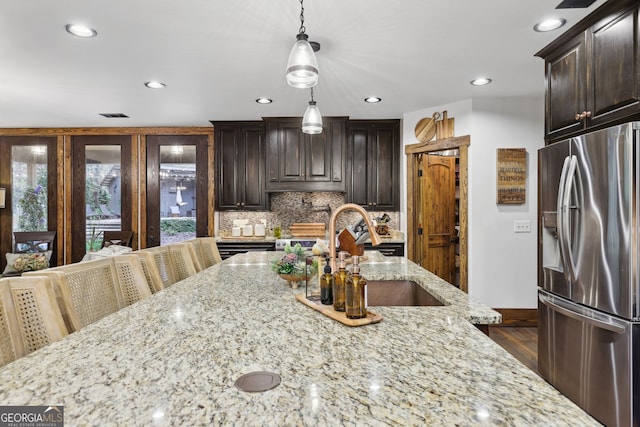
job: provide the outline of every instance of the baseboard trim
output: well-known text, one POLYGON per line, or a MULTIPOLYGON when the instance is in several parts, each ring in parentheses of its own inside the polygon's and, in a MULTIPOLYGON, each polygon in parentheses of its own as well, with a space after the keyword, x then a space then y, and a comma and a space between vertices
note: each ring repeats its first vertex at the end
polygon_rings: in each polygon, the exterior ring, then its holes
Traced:
POLYGON ((537 327, 538 321, 538 314, 537 309, 522 309, 500 308, 493 308, 502 315, 502 323, 494 326, 509 327, 514 326, 521 327, 526 326, 533 327, 537 327))

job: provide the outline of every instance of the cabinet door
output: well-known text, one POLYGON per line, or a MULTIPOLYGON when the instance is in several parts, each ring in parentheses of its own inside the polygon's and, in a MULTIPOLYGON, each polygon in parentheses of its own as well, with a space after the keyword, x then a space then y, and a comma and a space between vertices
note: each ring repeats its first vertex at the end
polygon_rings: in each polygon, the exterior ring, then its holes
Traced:
POLYGON ((264 130, 261 124, 241 128, 241 140, 244 157, 239 157, 239 163, 243 163, 243 179, 240 180, 243 184, 240 190, 242 193, 242 208, 249 210, 263 210, 265 206, 264 177, 264 130))
POLYGON ((284 119, 267 121, 267 189, 278 190, 282 187, 279 183, 286 182, 291 182, 304 181, 305 177, 305 162, 304 139, 301 130, 301 124, 298 120, 284 119))
POLYGON ((369 200, 372 204, 371 209, 378 210, 399 210, 399 125, 395 123, 382 125, 374 125, 371 136, 369 168, 375 174, 369 178, 369 200))
POLYGON ((324 130, 321 134, 309 135, 304 135, 303 149, 305 150, 305 172, 304 181, 310 181, 323 182, 330 181, 331 153, 331 145, 327 143, 328 139, 324 130))
POLYGON ((349 179, 347 192, 345 201, 367 207, 369 206, 369 179, 375 177, 375 170, 369 169, 375 165, 369 160, 370 155, 369 150, 369 135, 370 131, 369 126, 361 125, 354 126, 350 125, 348 137, 349 144, 348 155, 350 162, 349 179))
POLYGON ((263 146, 264 132, 262 123, 256 122, 220 123, 214 122, 216 154, 216 210, 252 209, 259 210, 264 208, 264 151, 263 146))
POLYGON ((637 29, 637 7, 620 14, 613 20, 607 19, 592 27, 588 34, 591 51, 589 65, 590 86, 587 95, 587 103, 591 112, 589 125, 593 126, 627 116, 640 111, 639 68, 639 50, 637 29))
POLYGON ((546 109, 547 113, 546 118, 547 135, 549 139, 555 139, 561 136, 581 130, 584 126, 584 120, 577 120, 576 115, 586 110, 585 94, 586 90, 586 68, 585 35, 582 34, 575 38, 556 54, 546 59, 546 70, 547 86, 546 109))
POLYGON ((238 159, 245 154, 240 152, 241 146, 238 142, 238 129, 234 127, 215 125, 215 134, 214 141, 216 148, 216 173, 217 181, 215 187, 216 199, 216 209, 222 210, 233 209, 237 208, 236 203, 240 203, 239 188, 239 180, 243 175, 243 171, 239 170, 238 159))
POLYGON ((388 210, 395 211, 399 210, 399 121, 353 121, 349 123, 348 138, 348 149, 347 154, 349 162, 346 202, 358 204, 370 210, 388 210))
POLYGON ((267 191, 345 191, 344 178, 344 146, 346 118, 333 118, 324 118, 324 125, 322 134, 312 135, 303 134, 301 130, 301 118, 287 118, 267 119, 267 150, 266 157, 267 179, 265 184, 267 191))

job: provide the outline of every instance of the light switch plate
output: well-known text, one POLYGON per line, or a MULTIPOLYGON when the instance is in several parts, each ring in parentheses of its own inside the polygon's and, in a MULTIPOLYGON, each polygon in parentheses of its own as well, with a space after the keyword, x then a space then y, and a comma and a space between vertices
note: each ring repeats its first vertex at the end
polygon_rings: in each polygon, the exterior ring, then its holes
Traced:
POLYGON ((529 220, 515 220, 514 223, 514 232, 517 233, 530 233, 531 231, 531 221, 529 220))

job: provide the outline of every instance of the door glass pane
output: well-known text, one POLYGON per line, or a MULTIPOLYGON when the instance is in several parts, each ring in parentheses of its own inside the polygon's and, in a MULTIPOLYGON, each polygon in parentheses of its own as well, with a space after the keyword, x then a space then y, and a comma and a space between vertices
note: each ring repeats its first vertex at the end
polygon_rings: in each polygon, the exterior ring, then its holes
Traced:
POLYGON ((86 234, 87 238, 86 247, 87 251, 100 249, 103 240, 102 233, 106 230, 121 230, 121 147, 117 145, 88 145, 85 149, 86 174, 85 181, 86 225, 86 234))
POLYGON ((185 145, 169 146, 160 146, 160 241, 161 245, 188 240, 196 237, 196 198, 195 183, 196 161, 196 147, 192 145, 185 145))
POLYGON ((12 225, 13 231, 48 231, 47 215, 48 213, 47 204, 47 147, 43 145, 13 145, 11 153, 12 177, 12 203, 13 221, 12 225))

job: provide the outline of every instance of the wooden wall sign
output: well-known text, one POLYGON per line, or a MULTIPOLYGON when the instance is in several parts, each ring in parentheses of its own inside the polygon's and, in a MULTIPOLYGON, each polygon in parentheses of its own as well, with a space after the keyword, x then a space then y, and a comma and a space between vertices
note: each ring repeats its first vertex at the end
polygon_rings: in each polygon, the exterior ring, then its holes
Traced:
POLYGON ((524 204, 526 200, 526 179, 527 173, 526 162, 527 154, 525 148, 508 149, 506 148, 497 148, 497 204, 524 204))

